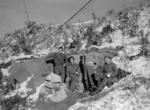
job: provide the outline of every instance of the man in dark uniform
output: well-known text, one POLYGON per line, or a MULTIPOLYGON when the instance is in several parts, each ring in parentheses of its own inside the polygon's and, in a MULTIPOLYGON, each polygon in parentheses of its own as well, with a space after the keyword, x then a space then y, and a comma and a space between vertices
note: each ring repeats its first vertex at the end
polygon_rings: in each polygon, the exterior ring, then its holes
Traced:
POLYGON ((65 76, 66 76, 65 72, 66 60, 66 56, 63 52, 63 47, 59 47, 58 50, 58 52, 54 53, 53 52, 54 64, 55 67, 54 68, 54 73, 61 76, 62 82, 65 82, 65 76))
POLYGON ((96 78, 102 79, 103 78, 102 82, 98 81, 99 83, 98 82, 99 85, 96 91, 90 94, 93 95, 97 93, 99 93, 99 91, 100 91, 106 86, 110 87, 113 83, 117 81, 116 76, 118 72, 118 70, 115 64, 111 61, 111 57, 107 56, 104 58, 105 62, 103 66, 98 66, 97 71, 98 69, 97 73, 99 77, 96 78))
POLYGON ((118 74, 118 70, 115 64, 111 61, 111 57, 106 56, 104 59, 105 59, 105 63, 103 69, 104 75, 104 79, 102 83, 103 84, 102 89, 104 85, 104 88, 107 84, 109 86, 115 82, 116 82, 117 78, 116 80, 116 75, 118 74))
POLYGON ((74 91, 75 90, 75 86, 77 86, 78 80, 79 78, 80 80, 81 74, 79 65, 75 64, 74 61, 75 60, 74 57, 70 57, 69 59, 69 63, 68 63, 66 68, 67 78, 67 83, 68 89, 69 87, 71 91, 74 91))

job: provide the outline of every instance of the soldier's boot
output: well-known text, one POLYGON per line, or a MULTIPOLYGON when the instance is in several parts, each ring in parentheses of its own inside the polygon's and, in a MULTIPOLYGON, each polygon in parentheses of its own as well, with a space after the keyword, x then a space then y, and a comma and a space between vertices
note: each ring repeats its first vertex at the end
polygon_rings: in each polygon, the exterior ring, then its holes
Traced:
POLYGON ((97 85, 96 90, 90 93, 90 95, 94 95, 99 93, 101 90, 100 83, 102 82, 98 81, 97 80, 97 85))
POLYGON ((92 87, 89 89, 90 93, 93 93, 94 91, 94 84, 90 86, 92 87))

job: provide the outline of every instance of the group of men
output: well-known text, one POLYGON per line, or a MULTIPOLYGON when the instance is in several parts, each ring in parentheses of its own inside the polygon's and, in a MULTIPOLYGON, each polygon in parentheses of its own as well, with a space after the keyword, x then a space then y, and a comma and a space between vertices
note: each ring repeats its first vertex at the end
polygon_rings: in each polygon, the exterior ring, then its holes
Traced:
POLYGON ((111 57, 107 56, 106 55, 103 59, 99 54, 99 53, 87 51, 84 55, 82 55, 80 59, 80 63, 78 64, 75 63, 75 59, 72 55, 68 58, 64 52, 63 54, 63 47, 59 47, 58 50, 58 52, 52 54, 53 59, 54 73, 61 76, 61 78, 62 82, 67 84, 67 86, 70 90, 74 91, 78 83, 83 83, 84 87, 84 91, 90 92, 91 95, 99 93, 105 86, 110 86, 115 82, 117 81, 116 74, 117 76, 118 70, 115 64, 111 61, 111 57))

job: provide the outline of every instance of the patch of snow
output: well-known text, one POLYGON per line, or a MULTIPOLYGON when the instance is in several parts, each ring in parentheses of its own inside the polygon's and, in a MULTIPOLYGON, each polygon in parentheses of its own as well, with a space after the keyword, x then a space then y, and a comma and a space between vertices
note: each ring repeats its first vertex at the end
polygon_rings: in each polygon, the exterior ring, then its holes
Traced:
POLYGON ((150 70, 149 65, 150 67, 148 59, 143 57, 138 58, 140 59, 134 60, 129 62, 130 67, 131 65, 131 70, 133 74, 134 75, 136 76, 140 75, 141 77, 150 78, 150 70))
POLYGON ((33 52, 41 56, 45 56, 49 54, 50 53, 50 49, 48 48, 46 49, 42 49, 42 50, 38 52, 33 52))
POLYGON ((77 24, 78 26, 81 25, 89 24, 93 22, 93 20, 91 20, 84 22, 80 23, 76 23, 72 24, 76 26, 77 24))
POLYGON ((118 30, 116 31, 112 34, 110 36, 112 40, 113 43, 112 44, 113 47, 119 46, 122 46, 123 44, 124 39, 123 41, 124 36, 122 34, 121 30, 118 30), (113 46, 113 45, 114 45, 115 46, 113 46))
MULTIPOLYGON (((147 94, 147 95, 149 94, 147 90, 146 90, 144 86, 140 86, 137 90, 136 88, 136 92, 134 93, 128 89, 125 90, 123 89, 124 87, 120 85, 120 88, 119 86, 113 90, 114 91, 108 93, 106 96, 102 96, 102 97, 96 100, 90 101, 87 100, 87 102, 83 103, 78 102, 73 106, 68 109, 71 110, 76 110, 81 109, 85 110, 83 109, 90 110, 134 110, 134 108, 140 108, 140 110, 149 110, 149 106, 144 106, 142 102, 143 101, 141 100, 146 101, 149 105, 150 99, 147 100, 145 97, 145 99, 143 98, 142 100, 142 95, 143 96, 147 94), (142 91, 144 92, 141 92, 142 91)), ((131 81, 129 84, 130 85, 131 81)))
MULTIPOLYGON (((27 88, 26 87, 28 83, 32 78, 33 77, 35 76, 33 75, 26 80, 28 81, 26 81, 21 84, 20 85, 19 92, 22 93, 21 92, 25 93, 24 96, 23 96, 24 98, 27 94, 26 93, 27 93, 32 90, 27 88)), ((23 95, 21 95, 21 96, 22 96, 23 95)))
POLYGON ((102 32, 103 28, 103 26, 100 26, 94 30, 97 32, 102 32))
POLYGON ((130 57, 130 56, 134 56, 139 54, 142 50, 142 46, 140 45, 128 45, 124 47, 126 48, 125 49, 126 55, 130 57))
POLYGON ((8 69, 1 68, 3 69, 1 69, 3 76, 9 76, 9 74, 8 69))
POLYGON ((82 50, 86 49, 87 42, 87 38, 86 40, 81 40, 81 46, 82 44, 81 49, 82 50))
POLYGON ((124 36, 124 37, 123 41, 124 45, 139 45, 140 43, 140 38, 139 37, 135 37, 129 38, 129 36, 124 36))
POLYGON ((15 56, 11 56, 5 60, 5 63, 11 61, 11 60, 15 60, 21 58, 30 58, 34 56, 35 55, 26 55, 23 53, 19 54, 21 55, 15 56))
POLYGON ((131 72, 131 69, 129 64, 129 60, 124 56, 119 56, 115 57, 111 60, 116 64, 117 68, 119 68, 128 72, 131 72))
POLYGON ((36 88, 36 92, 34 94, 30 95, 28 99, 31 99, 31 101, 37 101, 39 97, 40 93, 42 87, 45 86, 45 83, 44 83, 40 85, 36 88))
POLYGON ((74 42, 73 41, 73 39, 69 37, 68 36, 67 41, 70 43, 74 42))
POLYGON ((34 78, 33 74, 31 77, 27 77, 29 78, 18 86, 20 87, 6 95, 5 98, 7 98, 15 96, 17 94, 22 97, 26 97, 31 90, 32 89, 26 88, 26 87, 28 83, 32 78, 33 76, 34 78))

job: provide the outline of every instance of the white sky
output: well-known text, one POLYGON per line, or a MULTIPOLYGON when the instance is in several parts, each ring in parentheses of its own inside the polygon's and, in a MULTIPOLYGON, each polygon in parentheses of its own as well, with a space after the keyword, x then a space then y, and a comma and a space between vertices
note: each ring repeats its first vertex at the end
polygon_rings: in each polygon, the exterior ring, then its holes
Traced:
MULTIPOLYGON (((63 23, 67 20, 85 4, 89 0, 25 0, 27 8, 29 15, 29 17, 31 21, 36 21, 39 25, 40 23, 44 23, 46 24, 51 22, 54 23, 63 23)), ((24 24, 24 20, 25 22, 27 20, 24 9, 23 0, 0 0, 0 38, 1 38, 8 32, 12 32, 16 29, 21 28, 23 28, 24 24)), ((99 16, 104 15, 109 9, 113 9, 112 8, 117 10, 122 8, 139 2, 144 0, 95 0, 95 2, 75 18, 75 20, 79 20, 84 21, 82 20, 87 20, 91 19, 91 16, 92 12, 97 12, 95 13, 99 16)))

